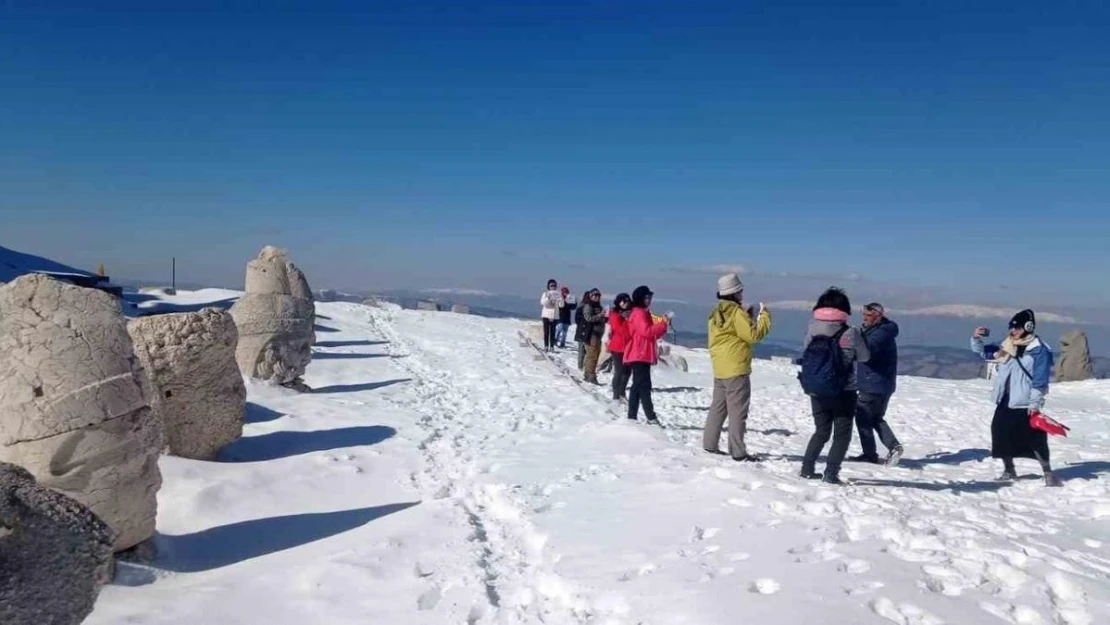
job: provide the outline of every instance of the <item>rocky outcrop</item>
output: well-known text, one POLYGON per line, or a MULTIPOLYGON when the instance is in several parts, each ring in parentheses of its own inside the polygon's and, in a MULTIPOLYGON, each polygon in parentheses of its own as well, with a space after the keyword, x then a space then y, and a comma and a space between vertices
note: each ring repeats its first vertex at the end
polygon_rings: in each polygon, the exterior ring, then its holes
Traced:
POLYGON ((458 314, 470 314, 470 309, 467 305, 455 304, 451 306, 451 312, 458 314))
POLYGON ((152 408, 163 424, 166 451, 171 455, 202 460, 214 459, 219 449, 241 437, 246 404, 246 389, 235 358, 238 335, 234 320, 228 312, 215 308, 205 308, 198 312, 176 313, 137 318, 128 324, 128 330, 152 386, 152 408))
POLYGON ((242 375, 289 386, 303 386, 300 379, 311 359, 311 346, 315 341, 315 305, 304 274, 290 262, 283 251, 267 245, 257 258, 248 263, 246 275, 246 293, 229 309, 239 333, 236 359, 242 375))
POLYGON ((0 463, 0 623, 9 624, 78 625, 90 614, 101 588, 112 576, 114 535, 109 526, 89 510, 71 498, 37 484, 29 472, 13 464, 0 463))
POLYGON ((1056 363, 1054 381, 1060 382, 1071 381, 1080 381, 1090 379, 1095 376, 1087 337, 1084 332, 1076 330, 1062 334, 1060 345, 1060 355, 1056 363))
POLYGON ((158 466, 162 437, 161 425, 151 412, 149 386, 135 352, 117 299, 102 291, 79 287, 31 273, 0 288, 0 460, 24 467, 44 486, 60 492, 87 506, 116 533, 115 550, 127 549, 153 536, 161 478, 158 466))

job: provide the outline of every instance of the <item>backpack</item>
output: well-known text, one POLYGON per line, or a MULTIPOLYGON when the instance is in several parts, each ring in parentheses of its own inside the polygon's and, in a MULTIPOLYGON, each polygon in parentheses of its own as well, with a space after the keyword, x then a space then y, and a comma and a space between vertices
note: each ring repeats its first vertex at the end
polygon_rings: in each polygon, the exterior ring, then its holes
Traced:
POLYGON ((804 392, 808 395, 821 398, 838 396, 843 392, 848 380, 850 368, 843 363, 843 352, 839 344, 840 338, 849 327, 845 326, 831 336, 816 336, 811 338, 800 359, 801 368, 798 377, 804 392))

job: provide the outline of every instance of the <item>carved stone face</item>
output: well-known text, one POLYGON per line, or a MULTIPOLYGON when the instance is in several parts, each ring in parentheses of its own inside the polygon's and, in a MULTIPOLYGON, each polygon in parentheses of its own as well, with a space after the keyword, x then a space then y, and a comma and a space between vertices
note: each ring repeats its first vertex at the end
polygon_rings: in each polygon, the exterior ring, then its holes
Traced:
POLYGON ((134 350, 118 301, 100 290, 82 288, 38 275, 28 275, 0 288, 0 459, 26 468, 42 485, 58 490, 90 508, 117 533, 116 550, 126 549, 152 536, 161 480, 158 464, 162 435, 161 425, 150 409, 150 386, 134 350))

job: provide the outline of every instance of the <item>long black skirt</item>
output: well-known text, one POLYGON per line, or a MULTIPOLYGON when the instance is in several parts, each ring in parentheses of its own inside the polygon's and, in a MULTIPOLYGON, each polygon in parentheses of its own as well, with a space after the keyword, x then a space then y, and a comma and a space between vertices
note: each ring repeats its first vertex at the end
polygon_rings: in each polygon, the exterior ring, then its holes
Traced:
POLYGON ((992 443, 992 458, 1023 458, 1036 459, 1036 453, 1044 460, 1049 460, 1048 435, 1043 431, 1030 427, 1028 410, 1023 408, 1008 408, 1008 397, 1004 397, 996 408, 991 425, 992 443))

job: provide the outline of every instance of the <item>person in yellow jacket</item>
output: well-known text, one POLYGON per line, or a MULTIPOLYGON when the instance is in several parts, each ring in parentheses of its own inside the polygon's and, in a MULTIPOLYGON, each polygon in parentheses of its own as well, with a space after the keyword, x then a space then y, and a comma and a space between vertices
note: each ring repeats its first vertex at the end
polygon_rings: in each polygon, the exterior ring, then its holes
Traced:
POLYGON ((742 299, 744 287, 737 274, 732 273, 719 277, 717 296, 719 301, 708 317, 708 346, 711 358, 714 378, 713 398, 703 433, 703 447, 707 452, 724 455, 719 449, 720 438, 725 419, 729 421, 728 447, 730 456, 736 461, 756 461, 760 458, 748 453, 745 442, 746 426, 750 405, 751 391, 750 377, 753 346, 763 340, 771 331, 771 314, 761 302, 757 318, 753 323, 751 313, 743 307, 742 299))

